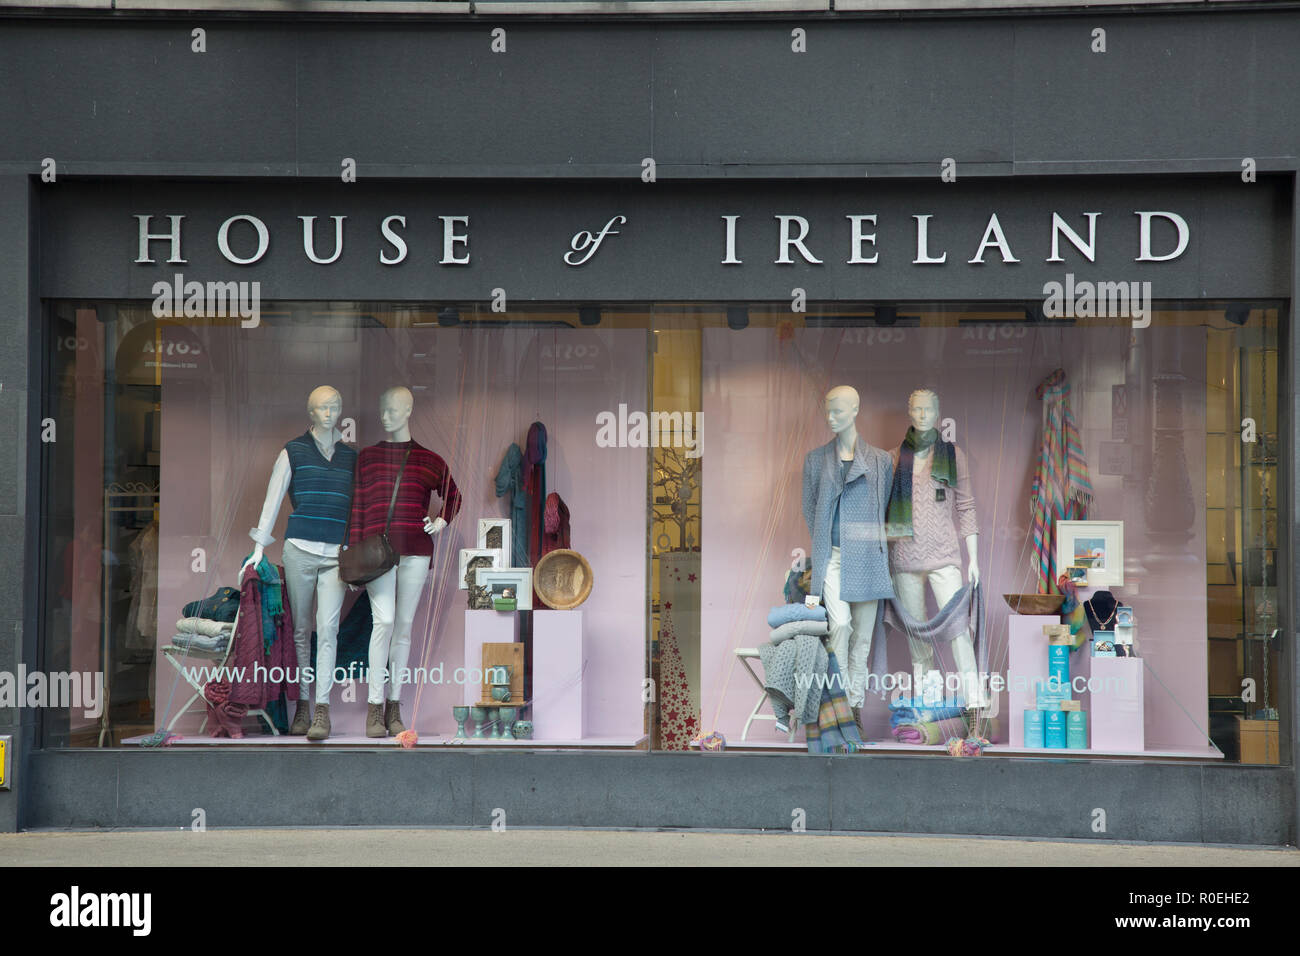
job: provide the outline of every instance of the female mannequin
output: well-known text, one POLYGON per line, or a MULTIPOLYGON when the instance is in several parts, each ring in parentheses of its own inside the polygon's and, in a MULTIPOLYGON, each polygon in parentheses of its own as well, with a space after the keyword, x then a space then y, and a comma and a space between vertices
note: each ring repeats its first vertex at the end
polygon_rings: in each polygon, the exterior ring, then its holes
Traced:
MULTIPOLYGON (((894 586, 904 610, 919 621, 926 621, 926 587, 928 583, 941 610, 963 586, 959 534, 965 541, 968 560, 967 579, 972 586, 979 583, 976 513, 966 455, 957 445, 943 441, 935 427, 939 417, 939 398, 931 389, 918 389, 909 396, 908 410, 912 424, 903 442, 889 453, 896 468, 889 507, 888 533, 894 586)), ((962 680, 965 701, 971 709, 989 704, 976 669, 975 652, 968 632, 952 640, 953 656, 962 680)), ((929 642, 908 636, 914 672, 925 674, 934 669, 934 651, 929 642)))
POLYGON ((413 409, 413 398, 409 390, 401 386, 388 389, 381 398, 381 423, 389 438, 359 452, 348 543, 353 546, 368 535, 382 533, 395 482, 401 469, 401 480, 388 538, 400 558, 398 565, 366 585, 371 603, 373 625, 369 651, 367 737, 395 736, 405 730, 400 714, 400 693, 410 648, 410 634, 415 612, 432 563, 432 536, 440 532, 459 511, 462 500, 444 459, 412 440, 408 423, 413 409), (443 502, 437 517, 430 519, 427 513, 432 495, 436 490, 443 502))

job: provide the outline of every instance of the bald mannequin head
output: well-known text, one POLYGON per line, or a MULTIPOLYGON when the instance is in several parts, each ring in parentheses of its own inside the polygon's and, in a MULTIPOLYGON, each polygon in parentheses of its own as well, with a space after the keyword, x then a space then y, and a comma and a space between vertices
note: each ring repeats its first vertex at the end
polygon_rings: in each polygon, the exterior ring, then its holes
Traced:
POLYGON ((381 397, 381 422, 385 431, 391 434, 405 430, 413 409, 413 396, 407 388, 400 386, 396 386, 385 391, 381 397))
POLYGON ((841 385, 833 388, 825 395, 824 410, 828 426, 834 434, 840 434, 853 425, 859 410, 860 401, 858 392, 851 386, 841 385))
POLYGON ((913 426, 918 432, 924 432, 935 427, 939 413, 939 399, 936 393, 930 388, 922 387, 912 392, 909 398, 908 412, 913 426))
POLYGON ((308 400, 308 410, 312 428, 325 432, 331 431, 341 415, 341 396, 337 390, 329 386, 320 386, 312 391, 308 400))

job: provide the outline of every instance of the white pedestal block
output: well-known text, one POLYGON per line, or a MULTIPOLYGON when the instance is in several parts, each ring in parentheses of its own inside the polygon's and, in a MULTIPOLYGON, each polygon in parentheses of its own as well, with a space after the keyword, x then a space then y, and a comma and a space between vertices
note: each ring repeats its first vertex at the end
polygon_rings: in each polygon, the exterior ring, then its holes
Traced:
POLYGON ((582 740, 586 735, 584 665, 587 658, 584 613, 581 609, 569 610, 536 610, 533 616, 533 664, 532 681, 533 703, 531 710, 535 739, 558 740, 582 740))
POLYGON ((1060 624, 1060 615, 1022 615, 1012 613, 1008 619, 1008 661, 1007 680, 1009 720, 1004 726, 1010 726, 1009 745, 1016 748, 1024 748, 1024 710, 1037 708, 1035 681, 1047 681, 1049 676, 1048 657, 1048 640, 1042 630, 1044 625, 1060 624))
POLYGON ((1141 752, 1145 749, 1144 726, 1144 666, 1141 658, 1107 658, 1093 657, 1091 661, 1091 748, 1096 750, 1133 751, 1141 752))
POLYGON ((462 701, 468 705, 476 705, 482 697, 482 645, 486 643, 513 643, 519 640, 519 617, 517 612, 501 612, 490 610, 466 610, 464 632, 464 683, 462 701))

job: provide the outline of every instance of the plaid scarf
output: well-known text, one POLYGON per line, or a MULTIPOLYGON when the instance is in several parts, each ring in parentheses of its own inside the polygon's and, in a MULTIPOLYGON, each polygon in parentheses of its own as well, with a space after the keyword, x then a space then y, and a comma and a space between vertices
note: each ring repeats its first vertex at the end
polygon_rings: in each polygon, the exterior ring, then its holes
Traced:
POLYGON ((1055 521, 1086 519, 1093 495, 1079 431, 1069 404, 1070 385, 1066 382, 1064 369, 1058 368, 1039 384, 1035 393, 1046 404, 1044 438, 1032 487, 1033 565, 1040 593, 1056 593, 1059 573, 1055 559, 1055 521))
POLYGON ((828 649, 827 680, 823 686, 817 721, 808 723, 805 728, 807 751, 814 754, 851 753, 863 748, 863 743, 843 686, 843 682, 835 654, 828 649))
POLYGON ((886 534, 889 539, 913 538, 913 467, 915 452, 933 446, 931 476, 952 489, 956 483, 956 458, 954 445, 939 438, 938 430, 933 428, 921 433, 910 426, 899 450, 899 461, 895 471, 886 514, 886 534))

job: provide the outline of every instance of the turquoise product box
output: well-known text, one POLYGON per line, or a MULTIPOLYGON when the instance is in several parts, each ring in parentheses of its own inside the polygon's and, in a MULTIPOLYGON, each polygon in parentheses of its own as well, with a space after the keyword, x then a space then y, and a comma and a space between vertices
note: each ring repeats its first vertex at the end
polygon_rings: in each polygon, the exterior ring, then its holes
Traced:
POLYGON ((1024 747, 1040 749, 1045 746, 1044 722, 1044 712, 1039 710, 1024 710, 1024 747))
POLYGON ((1087 713, 1083 711, 1076 711, 1072 712, 1064 712, 1066 720, 1066 736, 1068 749, 1087 749, 1087 713))
POLYGON ((1046 681, 1035 681, 1037 709, 1043 711, 1059 711, 1059 702, 1071 699, 1071 690, 1068 684, 1058 684, 1050 679, 1046 681))
POLYGON ((1116 657, 1114 631, 1099 630, 1093 632, 1092 657, 1116 657))
POLYGON ((1044 743, 1047 748, 1057 748, 1064 749, 1067 745, 1066 722, 1066 713, 1061 711, 1043 711, 1044 723, 1044 743))
POLYGON ((1067 645, 1052 644, 1048 646, 1049 656, 1049 677, 1055 677, 1062 685, 1068 685, 1070 680, 1069 653, 1071 648, 1067 645))

